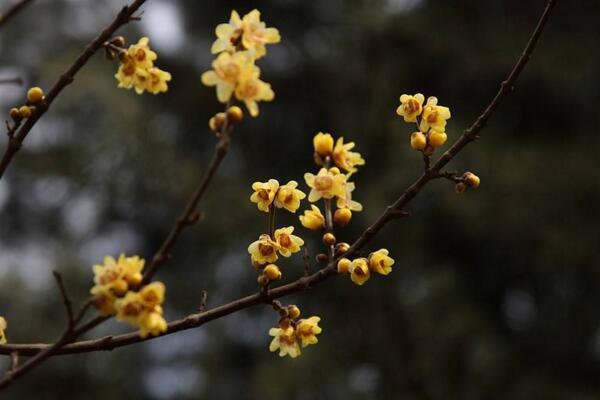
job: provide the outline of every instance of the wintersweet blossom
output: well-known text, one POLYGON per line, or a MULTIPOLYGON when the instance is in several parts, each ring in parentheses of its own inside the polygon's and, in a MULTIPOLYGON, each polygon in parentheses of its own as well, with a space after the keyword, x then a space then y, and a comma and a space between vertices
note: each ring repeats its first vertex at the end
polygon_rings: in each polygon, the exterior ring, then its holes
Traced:
POLYGON ((316 335, 322 333, 322 328, 318 326, 319 320, 320 322, 320 317, 316 316, 313 316, 307 319, 302 319, 298 321, 296 328, 296 335, 300 340, 302 347, 306 347, 318 343, 316 335))
POLYGON ((431 96, 427 100, 427 102, 423 109, 420 127, 421 132, 427 132, 431 128, 444 133, 447 120, 451 118, 450 108, 437 105, 438 101, 436 97, 431 96))
POLYGON ((303 192, 297 189, 298 183, 292 180, 287 183, 287 184, 280 186, 274 201, 275 206, 279 208, 284 208, 291 212, 296 212, 300 205, 301 200, 307 196, 303 192))
POLYGON ((365 258, 358 258, 353 260, 351 264, 348 268, 351 276, 351 280, 358 285, 363 285, 370 278, 370 274, 368 260, 365 258))
POLYGON ((369 265, 370 270, 378 273, 382 275, 388 275, 392 270, 392 265, 396 262, 390 257, 387 249, 381 249, 377 251, 370 254, 368 259, 369 265))
POLYGON ((168 327, 166 322, 162 316, 163 310, 161 305, 164 299, 164 285, 160 282, 153 282, 140 290, 140 292, 129 291, 123 298, 116 300, 115 307, 117 312, 116 317, 119 321, 126 322, 140 329, 139 334, 143 338, 149 335, 157 335, 166 331, 168 327))
POLYGON ((270 343, 269 350, 272 352, 279 350, 279 356, 282 357, 288 355, 292 358, 298 357, 301 353, 300 345, 297 340, 295 331, 293 327, 290 325, 284 328, 271 328, 269 331, 269 335, 274 337, 270 343))
POLYGON ((141 94, 145 91, 155 94, 162 92, 166 92, 168 88, 167 82, 171 81, 171 74, 154 66, 154 62, 157 58, 157 54, 149 48, 149 39, 146 37, 142 37, 137 44, 132 45, 119 56, 120 65, 115 77, 119 81, 118 88, 130 89, 134 88, 137 94, 141 94))
POLYGON ((288 227, 282 228, 275 230, 274 234, 274 238, 278 246, 277 249, 282 256, 286 257, 290 257, 294 253, 298 252, 303 244, 304 244, 304 240, 297 236, 292 234, 294 230, 293 225, 288 227))
POLYGON ((334 146, 334 140, 332 136, 328 133, 319 132, 314 136, 313 140, 313 144, 315 152, 319 155, 324 157, 325 156, 330 155, 333 150, 334 146))
POLYGON ((270 84, 259 79, 260 74, 260 70, 258 67, 254 67, 241 75, 240 79, 235 89, 235 94, 236 98, 244 103, 251 116, 255 117, 259 115, 258 101, 272 101, 275 96, 270 84))
POLYGON ((93 265, 94 279, 95 286, 92 288, 92 294, 100 293, 103 290, 93 288, 99 287, 110 291, 117 296, 122 296, 128 289, 131 285, 135 285, 140 283, 142 278, 141 273, 144 267, 144 260, 137 256, 128 257, 121 253, 118 259, 108 256, 104 258, 104 265, 93 265))
POLYGON ((251 260, 253 265, 257 266, 275 262, 278 258, 277 251, 279 247, 278 243, 272 240, 269 235, 265 234, 260 235, 259 239, 248 246, 248 251, 251 256, 251 260))
POLYGON ((345 186, 345 197, 338 197, 336 201, 336 206, 340 209, 346 208, 350 210, 359 212, 363 210, 362 204, 356 201, 352 200, 352 193, 355 189, 355 182, 347 182, 345 186))
POLYGON ((246 76, 256 76, 260 75, 260 70, 254 65, 252 57, 246 50, 232 54, 225 52, 219 54, 212 64, 213 69, 203 73, 201 77, 202 83, 207 86, 216 86, 217 99, 222 103, 229 101, 237 86, 241 79, 246 76))
POLYGON ((416 122, 418 116, 421 115, 423 108, 424 97, 422 93, 418 93, 413 96, 404 94, 400 96, 401 105, 397 108, 396 112, 398 115, 403 117, 405 122, 416 122))
POLYGON ((266 27, 266 23, 260 20, 260 13, 256 8, 243 17, 242 24, 243 29, 242 36, 242 43, 245 48, 254 52, 257 59, 265 55, 266 53, 266 44, 272 44, 279 43, 281 39, 279 32, 276 28, 266 27))
POLYGON ((348 172, 353 173, 357 171, 356 166, 360 166, 365 164, 365 160, 362 158, 361 153, 349 151, 354 148, 355 144, 354 142, 351 142, 344 144, 344 140, 343 137, 339 137, 333 150, 332 156, 333 160, 337 166, 347 171, 348 172))
POLYGON ((237 43, 243 31, 243 22, 236 10, 232 10, 230 17, 229 23, 223 23, 216 26, 215 33, 217 37, 211 48, 211 54, 217 54, 226 51, 233 53, 236 49, 235 43, 237 43))
POLYGON ((0 317, 0 344, 5 344, 7 341, 5 332, 7 328, 7 322, 5 318, 1 316, 0 317))
POLYGON ((269 208, 271 204, 272 204, 279 189, 279 182, 274 179, 270 179, 266 182, 255 182, 252 184, 252 188, 254 191, 250 198, 251 201, 257 204, 258 209, 264 212, 269 212, 269 208))
POLYGON ((311 210, 305 210, 303 215, 299 216, 299 220, 304 227, 311 230, 318 230, 324 228, 325 224, 325 219, 319 208, 315 205, 311 205, 311 210))
POLYGON ((321 168, 317 176, 311 173, 305 173, 304 177, 307 185, 311 188, 308 198, 309 202, 315 202, 322 198, 330 199, 336 196, 344 199, 346 195, 346 175, 339 173, 335 174, 325 168, 321 168))

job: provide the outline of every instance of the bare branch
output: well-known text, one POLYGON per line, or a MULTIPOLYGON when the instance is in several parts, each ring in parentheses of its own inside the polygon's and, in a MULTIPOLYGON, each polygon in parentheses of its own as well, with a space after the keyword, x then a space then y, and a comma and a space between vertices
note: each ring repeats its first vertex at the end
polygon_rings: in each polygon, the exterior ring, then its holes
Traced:
POLYGON ((0 80, 0 84, 9 84, 22 85, 23 83, 23 79, 19 77, 14 77, 12 78, 1 78, 0 80))
POLYGON ((75 321, 72 308, 72 303, 69 297, 63 282, 61 274, 57 271, 53 271, 53 275, 58 285, 66 312, 68 320, 68 329, 72 330, 75 324, 75 321))
POLYGON ((33 1, 34 0, 19 0, 10 7, 3 13, 0 14, 0 28, 20 11, 33 1))

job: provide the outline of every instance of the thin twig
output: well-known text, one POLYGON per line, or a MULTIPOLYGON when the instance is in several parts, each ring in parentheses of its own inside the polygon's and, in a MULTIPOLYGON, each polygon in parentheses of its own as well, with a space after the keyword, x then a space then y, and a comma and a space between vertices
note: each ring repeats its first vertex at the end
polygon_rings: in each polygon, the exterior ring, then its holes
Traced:
POLYGON ((15 77, 11 78, 0 78, 0 84, 9 84, 22 85, 23 83, 23 79, 19 77, 15 77))
POLYGON ((202 290, 201 295, 201 300, 199 310, 199 312, 204 312, 206 308, 208 296, 208 292, 206 290, 202 290))
POLYGON ((132 20, 132 16, 146 0, 135 0, 130 5, 123 7, 111 24, 90 43, 68 69, 60 77, 45 97, 45 101, 37 106, 31 116, 25 120, 22 126, 18 129, 9 130, 9 138, 8 143, 0 162, 0 180, 13 158, 20 149, 23 142, 35 124, 49 108, 53 102, 68 85, 72 83, 76 75, 79 71, 99 49, 103 48, 103 43, 113 36, 115 31, 132 20))
POLYGON ((72 303, 69 297, 63 282, 61 274, 57 271, 53 271, 53 275, 58 285, 66 312, 68 320, 68 325, 69 329, 73 329, 75 322, 74 316, 73 314, 72 303))
POLYGON ((0 14, 0 27, 1 27, 8 21, 13 17, 20 11, 33 1, 34 0, 20 0, 15 3, 3 13, 0 14))
MULTIPOLYGON (((441 156, 433 165, 430 172, 423 173, 372 225, 367 228, 344 255, 348 257, 357 252, 388 222, 396 216, 407 215, 402 210, 420 191, 459 152, 479 134, 502 99, 508 92, 506 88, 512 86, 521 72, 529 59, 555 5, 558 0, 549 0, 543 13, 524 51, 506 80, 502 84, 498 93, 482 114, 475 122, 448 151, 441 156)), ((180 331, 197 327, 205 323, 258 304, 269 303, 278 298, 304 290, 309 286, 313 286, 334 275, 337 262, 336 258, 324 268, 307 277, 303 277, 291 283, 271 289, 266 293, 257 293, 208 310, 200 313, 189 315, 182 319, 169 323, 167 332, 162 336, 173 334, 180 331)), ((61 348, 55 348, 58 342, 52 345, 44 344, 8 344, 0 346, 0 354, 9 354, 14 351, 22 355, 34 355, 39 356, 53 347, 57 350, 56 354, 67 354, 97 351, 104 351, 152 339, 152 337, 141 338, 137 332, 106 337, 69 344, 61 348)))

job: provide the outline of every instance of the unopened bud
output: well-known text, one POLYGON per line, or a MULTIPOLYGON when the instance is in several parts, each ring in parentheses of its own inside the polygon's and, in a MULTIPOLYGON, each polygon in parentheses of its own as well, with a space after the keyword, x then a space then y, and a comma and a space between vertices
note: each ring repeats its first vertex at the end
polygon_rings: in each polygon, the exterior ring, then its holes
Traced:
POLYGON ((33 87, 28 90, 27 95, 27 100, 32 104, 36 104, 40 102, 44 99, 44 94, 43 90, 39 87, 33 87))
POLYGON ((465 172, 467 173, 463 174, 463 178, 466 184, 471 187, 475 188, 479 187, 480 183, 480 178, 476 175, 470 172, 465 172))
POLYGON ((335 236, 331 233, 327 232, 329 233, 325 233, 322 238, 324 244, 328 245, 332 245, 335 244, 336 240, 335 236))
POLYGON ((31 116, 32 115, 32 111, 30 107, 28 106, 23 106, 19 108, 19 113, 20 117, 25 118, 27 118, 31 116))
POLYGON ((456 184, 455 189, 456 193, 460 194, 466 192, 467 188, 467 186, 464 182, 460 182, 456 184))
POLYGON ((349 244, 344 242, 341 242, 337 244, 335 248, 336 254, 338 256, 345 254, 349 250, 350 246, 349 244))
POLYGON ((423 150, 426 146, 427 142, 426 136, 421 132, 415 132, 411 134, 410 143, 411 147, 415 150, 419 151, 423 150))
POLYGON ((335 211, 334 217, 334 221, 336 225, 343 226, 347 225, 350 221, 352 217, 352 213, 350 209, 345 207, 346 208, 340 208, 335 211))
POLYGON ((349 268, 352 263, 349 259, 345 258, 343 258, 339 260, 337 266, 337 272, 340 274, 346 274, 349 272, 349 268))
POLYGON ((323 253, 320 253, 316 255, 316 260, 319 264, 323 264, 327 263, 328 259, 328 257, 327 255, 323 253))
POLYGON ((228 108, 227 113, 227 117, 230 122, 234 124, 236 124, 240 123, 243 119, 243 112, 241 108, 237 106, 232 106, 228 108))

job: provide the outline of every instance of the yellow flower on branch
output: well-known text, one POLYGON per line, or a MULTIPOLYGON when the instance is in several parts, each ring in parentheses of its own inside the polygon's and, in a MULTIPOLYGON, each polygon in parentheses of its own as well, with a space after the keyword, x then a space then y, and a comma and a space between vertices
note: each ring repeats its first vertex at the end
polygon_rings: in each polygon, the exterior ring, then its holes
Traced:
POLYGON ((161 282, 157 281, 149 284, 145 286, 139 291, 140 299, 144 306, 151 309, 157 306, 162 304, 164 300, 165 290, 165 285, 161 282))
POLYGON ((136 45, 131 45, 127 51, 127 56, 135 63, 136 67, 145 69, 153 67, 153 63, 157 58, 157 54, 149 48, 149 38, 145 37, 141 37, 136 45))
POLYGON ((333 160, 337 166, 347 171, 348 172, 352 173, 357 171, 356 166, 360 166, 365 164, 365 160, 362 158, 361 153, 349 151, 355 146, 355 142, 351 142, 344 144, 343 136, 337 139, 336 143, 332 156, 333 160))
POLYGON ((382 275, 388 275, 392 270, 392 265, 396 262, 390 257, 387 249, 381 249, 375 252, 374 252, 369 255, 369 267, 371 271, 376 272, 382 275))
MULTIPOLYGON (((266 182, 255 182, 252 184, 252 188, 254 191, 250 198, 252 202, 257 204, 258 209, 264 212, 269 212, 269 206, 272 204, 279 189, 279 182, 274 179, 270 179, 266 182)), ((291 182, 286 185, 286 186, 290 185, 291 182)))
POLYGON ((115 301, 115 307, 117 311, 116 316, 117 320, 128 323, 134 326, 138 326, 138 321, 144 312, 146 308, 141 298, 140 293, 136 292, 130 291, 122 298, 115 301))
POLYGON ((238 100, 243 101, 251 116, 255 117, 259 115, 258 101, 272 101, 275 96, 270 84, 259 79, 260 74, 260 70, 257 66, 252 69, 248 69, 241 77, 235 89, 235 95, 238 100))
POLYGON ((260 58, 266 54, 266 44, 272 44, 279 43, 281 39, 279 32, 276 28, 266 27, 266 23, 260 20, 260 13, 256 8, 243 17, 242 25, 243 29, 242 38, 242 43, 245 48, 253 52, 256 59, 260 58))
POLYGON ((258 266, 263 265, 274 262, 278 259, 277 252, 279 246, 276 242, 271 239, 269 235, 265 234, 259 236, 259 240, 258 240, 250 244, 248 248, 248 251, 251 256, 251 260, 254 266, 258 266))
POLYGON ((351 264, 348 268, 351 276, 351 280, 358 285, 363 285, 370 278, 370 274, 368 262, 367 258, 358 258, 353 260, 351 264))
POLYGON ((329 133, 325 133, 319 132, 314 136, 313 141, 314 151, 319 155, 323 157, 330 155, 333 150, 334 144, 334 139, 329 133))
POLYGON ((423 109, 420 130, 423 132, 427 132, 431 128, 439 132, 444 132, 447 120, 451 118, 450 108, 437 105, 438 101, 436 97, 431 96, 427 99, 427 103, 423 109))
POLYGON ((134 88, 137 94, 141 94, 145 91, 155 94, 168 91, 167 82, 171 80, 171 74, 154 66, 154 62, 157 58, 157 54, 149 48, 149 39, 146 37, 142 37, 137 44, 130 46, 127 51, 119 55, 120 65, 115 77, 119 83, 118 87, 126 89, 134 88))
POLYGON ((300 205, 300 201, 307 196, 301 191, 297 189, 298 183, 292 180, 285 185, 280 186, 275 198, 274 201, 275 206, 279 208, 284 208, 291 212, 296 212, 300 205))
POLYGON ((149 335, 154 336, 158 335, 167 331, 168 327, 166 320, 163 318, 161 313, 156 311, 146 313, 142 314, 139 319, 138 323, 140 330, 140 335, 143 339, 149 335))
MULTIPOLYGON (((137 284, 141 281, 141 271, 143 270, 145 261, 137 256, 127 257, 122 253, 117 260, 110 256, 104 257, 104 265, 93 265, 95 287, 102 287, 113 292, 117 296, 123 296, 130 286, 137 284)), ((102 290, 92 288, 92 294, 98 294, 102 290)))
POLYGON ((113 292, 107 287, 103 286, 95 286, 91 289, 91 293, 93 296, 93 303, 95 307, 101 316, 107 316, 116 314, 115 302, 117 298, 113 292))
POLYGON ((336 206, 340 209, 346 208, 350 210, 359 212, 363 210, 362 204, 356 201, 352 200, 352 193, 355 189, 355 182, 347 182, 345 186, 345 197, 338 197, 336 201, 336 206))
POLYGON ((311 210, 305 210, 303 215, 299 216, 299 220, 304 227, 311 230, 318 230, 324 228, 325 224, 325 219, 319 208, 315 205, 311 205, 311 210))
POLYGON ((307 199, 311 202, 315 202, 322 198, 330 199, 336 196, 344 199, 346 195, 346 176, 340 173, 335 174, 332 171, 322 167, 317 176, 311 173, 305 173, 304 177, 307 185, 312 189, 307 199))
POLYGON ((396 112, 398 115, 403 117, 405 122, 416 122, 418 116, 421 115, 423 108, 424 97, 422 93, 418 93, 413 96, 405 94, 401 95, 400 98, 401 105, 397 108, 396 112))
POLYGON ((290 255, 299 251, 304 242, 301 238, 292 234, 294 230, 293 225, 288 227, 282 228, 275 230, 274 235, 275 240, 278 246, 277 249, 282 256, 286 257, 290 257, 290 255))
POLYGON ((115 301, 116 317, 119 321, 126 322, 140 329, 139 334, 143 338, 149 335, 157 335, 166 331, 168 327, 166 322, 162 316, 163 310, 161 305, 164 300, 165 285, 161 282, 154 282, 142 288, 139 292, 129 291, 124 297, 115 301))
POLYGON ((258 76, 261 72, 254 64, 252 57, 246 51, 242 51, 232 54, 225 52, 219 54, 212 64, 213 69, 203 73, 201 77, 202 83, 207 86, 216 86, 217 99, 222 103, 226 103, 230 99, 243 75, 258 76))
POLYGON ((269 350, 272 352, 279 350, 279 356, 282 357, 288 355, 292 358, 296 358, 301 354, 301 350, 294 329, 290 324, 286 328, 271 328, 269 331, 269 335, 274 337, 270 343, 269 350))
POLYGON ((300 339, 302 347, 306 347, 318 343, 318 339, 316 335, 321 333, 323 329, 318 326, 321 317, 313 316, 307 319, 302 319, 298 321, 296 328, 296 336, 300 339))
POLYGON ((167 91, 168 87, 167 82, 171 80, 171 74, 156 67, 153 67, 147 70, 148 74, 146 78, 147 80, 146 89, 149 93, 156 94, 167 91))
POLYGON ((223 23, 216 26, 215 33, 217 37, 211 48, 211 54, 217 54, 226 51, 233 53, 236 49, 235 43, 238 42, 243 30, 243 25, 242 20, 236 10, 232 10, 229 23, 223 23))
POLYGON ((0 344, 5 344, 7 341, 5 332, 7 328, 7 322, 5 318, 1 316, 0 317, 0 344))

